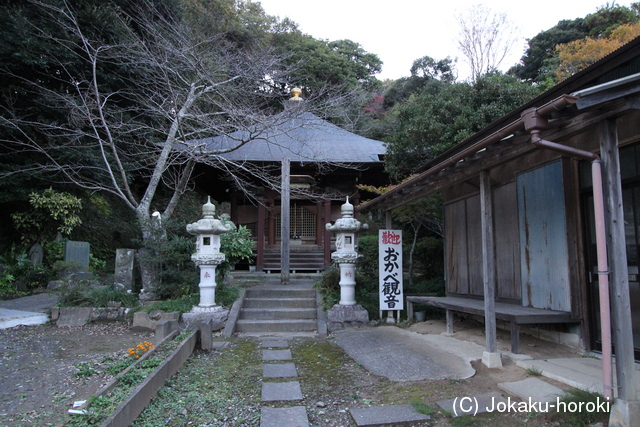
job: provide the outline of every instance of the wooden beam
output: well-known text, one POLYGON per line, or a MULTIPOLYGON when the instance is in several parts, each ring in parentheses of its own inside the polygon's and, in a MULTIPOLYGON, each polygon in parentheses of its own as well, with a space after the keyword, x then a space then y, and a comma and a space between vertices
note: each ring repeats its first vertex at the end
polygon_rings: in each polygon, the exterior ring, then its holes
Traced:
POLYGON ((290 247, 290 159, 286 157, 282 159, 281 188, 281 284, 288 285, 290 281, 290 265, 289 261, 290 247))
POLYGON ((256 232, 257 236, 257 245, 256 268, 257 271, 263 271, 264 261, 265 239, 265 228, 266 214, 265 201, 261 198, 258 202, 258 215, 256 232))
POLYGON ((490 353, 497 353, 497 334, 496 329, 495 296, 496 279, 495 268, 495 253, 493 221, 492 194, 490 176, 487 170, 480 172, 481 229, 482 237, 482 262, 484 294, 486 351, 490 353))
POLYGON ((635 376, 634 349, 628 278, 628 273, 623 201, 620 174, 620 163, 618 147, 617 126, 614 119, 603 121, 600 125, 600 140, 603 175, 603 190, 606 203, 605 223, 607 231, 607 244, 609 251, 610 288, 611 320, 613 327, 613 337, 615 349, 618 397, 626 401, 636 401, 638 397, 635 376))

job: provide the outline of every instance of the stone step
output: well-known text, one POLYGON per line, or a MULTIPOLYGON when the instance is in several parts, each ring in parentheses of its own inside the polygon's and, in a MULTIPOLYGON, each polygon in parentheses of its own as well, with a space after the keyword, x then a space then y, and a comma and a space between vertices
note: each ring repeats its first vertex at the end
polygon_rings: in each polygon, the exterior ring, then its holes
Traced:
POLYGON ((306 298, 245 298, 244 301, 243 308, 269 308, 273 309, 280 308, 316 308, 316 299, 306 298))
POLYGON ((310 289, 268 288, 253 288, 247 290, 245 293, 245 298, 272 298, 276 299, 287 298, 309 298, 316 299, 316 292, 314 289, 310 289))
POLYGON ((314 308, 280 308, 276 309, 270 308, 242 308, 239 317, 240 319, 261 320, 273 320, 296 319, 317 319, 317 310, 314 308))
POLYGON ((239 332, 312 332, 317 330, 317 320, 253 320, 241 319, 236 322, 236 330, 239 332))

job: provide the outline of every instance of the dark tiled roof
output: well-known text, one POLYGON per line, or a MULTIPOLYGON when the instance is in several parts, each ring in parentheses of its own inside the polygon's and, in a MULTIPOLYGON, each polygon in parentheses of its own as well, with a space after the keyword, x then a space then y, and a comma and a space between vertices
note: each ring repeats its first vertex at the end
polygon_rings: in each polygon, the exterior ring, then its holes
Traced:
MULTIPOLYGON (((228 160, 239 161, 269 161, 279 162, 285 157, 289 157, 292 162, 370 163, 374 162, 379 163, 383 161, 380 156, 385 154, 385 148, 382 142, 356 135, 326 121, 309 112, 298 114, 294 112, 286 111, 277 116, 276 124, 254 132, 255 138, 239 148, 221 155, 228 160)), ((192 142, 204 145, 205 152, 217 152, 224 150, 250 138, 249 131, 237 131, 228 135, 208 138, 192 142)))

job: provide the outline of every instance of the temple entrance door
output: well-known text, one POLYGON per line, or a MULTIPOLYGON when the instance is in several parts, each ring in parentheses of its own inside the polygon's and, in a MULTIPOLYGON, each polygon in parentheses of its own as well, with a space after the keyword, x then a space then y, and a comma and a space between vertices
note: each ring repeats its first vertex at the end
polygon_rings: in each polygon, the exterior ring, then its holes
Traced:
MULTIPOLYGON (((315 243, 316 237, 316 227, 317 217, 313 210, 315 210, 317 206, 302 204, 292 200, 290 208, 290 227, 291 239, 290 244, 294 245, 306 243, 315 243)), ((276 239, 280 240, 281 228, 280 214, 276 214, 275 218, 276 234, 276 239)))

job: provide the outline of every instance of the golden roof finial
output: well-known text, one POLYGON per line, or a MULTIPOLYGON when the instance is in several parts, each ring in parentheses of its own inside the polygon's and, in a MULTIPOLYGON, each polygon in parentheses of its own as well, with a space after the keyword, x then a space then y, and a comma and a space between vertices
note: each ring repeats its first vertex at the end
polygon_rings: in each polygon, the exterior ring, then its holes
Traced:
POLYGON ((304 100, 299 96, 302 94, 302 90, 299 88, 295 87, 291 89, 291 93, 292 97, 291 96, 290 101, 300 101, 304 100))

